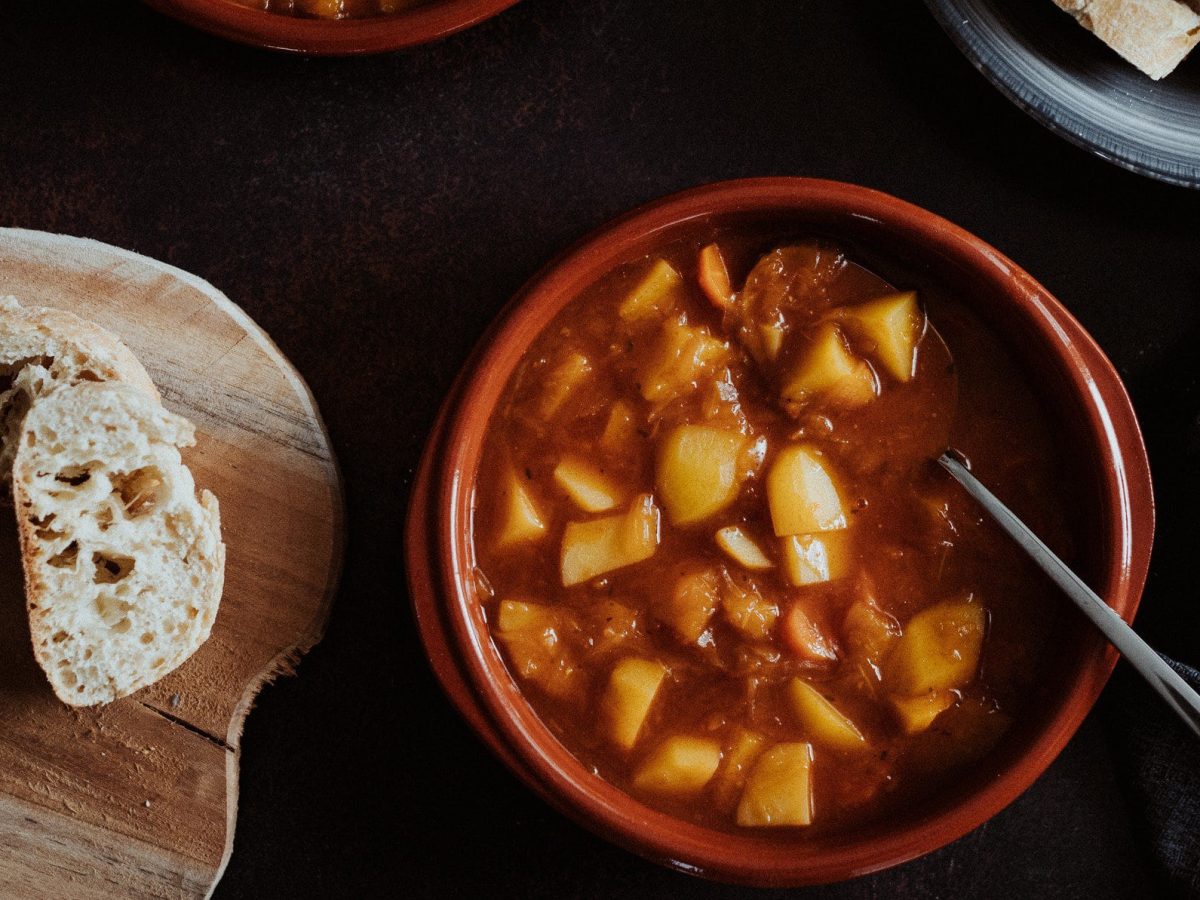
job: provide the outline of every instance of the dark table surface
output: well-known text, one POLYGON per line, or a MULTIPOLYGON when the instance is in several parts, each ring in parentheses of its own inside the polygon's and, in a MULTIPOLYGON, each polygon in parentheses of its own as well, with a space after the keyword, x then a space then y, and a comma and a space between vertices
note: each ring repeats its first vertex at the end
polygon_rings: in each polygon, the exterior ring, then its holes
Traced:
MULTIPOLYGON (((189 30, 129 0, 0 0, 0 224, 88 236, 162 259, 209 279, 264 326, 311 384, 344 469, 350 534, 344 575, 327 635, 298 672, 263 692, 245 730, 240 811, 234 854, 217 897, 352 896, 767 896, 675 875, 617 849, 551 812, 487 754, 438 692, 415 636, 401 564, 401 525, 413 469, 437 407, 469 349, 499 307, 552 254, 619 212, 683 187, 736 176, 787 174, 845 179, 889 191, 958 222, 1015 258, 1067 304, 1110 354, 1131 389, 1150 444, 1161 514, 1153 573, 1138 627, 1165 652, 1200 662, 1200 618, 1194 613, 1194 518, 1199 452, 1200 196, 1120 171, 1047 133, 1004 100, 961 57, 919 3, 881 0, 527 0, 479 28, 414 52, 353 60, 306 60, 237 47, 189 30)), ((829 897, 1126 897, 1150 894, 1156 882, 1135 799, 1123 788, 1111 741, 1116 724, 1103 702, 1047 774, 1010 808, 964 839, 916 863, 805 895, 829 897)))

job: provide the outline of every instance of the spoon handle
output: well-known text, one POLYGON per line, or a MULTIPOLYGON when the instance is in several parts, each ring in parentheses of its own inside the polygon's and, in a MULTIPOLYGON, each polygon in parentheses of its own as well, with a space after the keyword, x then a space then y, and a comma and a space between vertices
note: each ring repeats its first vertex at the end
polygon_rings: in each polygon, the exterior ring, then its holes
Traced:
POLYGON ((1050 550, 1035 534, 958 460, 944 452, 937 460, 1026 552, 1043 571, 1062 589, 1163 698, 1168 702, 1196 734, 1200 736, 1200 695, 1143 640, 1093 591, 1050 550))

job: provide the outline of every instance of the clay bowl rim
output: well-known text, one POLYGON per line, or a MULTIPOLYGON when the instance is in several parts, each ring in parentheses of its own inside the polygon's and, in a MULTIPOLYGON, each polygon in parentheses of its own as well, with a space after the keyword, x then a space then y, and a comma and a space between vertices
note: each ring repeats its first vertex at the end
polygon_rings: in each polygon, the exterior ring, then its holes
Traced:
POLYGON ((211 34, 240 43, 273 50, 323 56, 363 55, 403 49, 438 40, 475 25, 513 6, 519 0, 434 0, 428 5, 371 17, 335 20, 296 17, 243 6, 230 0, 144 0, 148 5, 169 16, 211 34))
POLYGON ((447 399, 425 453, 412 496, 406 538, 410 587, 423 643, 436 674, 455 705, 494 753, 551 804, 599 834, 650 859, 690 873, 727 881, 767 886, 797 886, 837 881, 896 865, 939 848, 974 829, 1012 802, 1049 766, 1091 710, 1118 657, 1098 634, 1082 634, 1079 656, 1055 713, 1022 751, 1007 761, 999 773, 954 806, 937 806, 899 825, 886 824, 833 836, 833 842, 736 835, 705 829, 651 809, 585 770, 555 739, 524 699, 491 642, 470 580, 471 492, 485 426, 514 366, 533 336, 581 289, 659 234, 689 222, 731 216, 823 215, 855 219, 925 245, 925 253, 966 267, 1007 303, 1013 320, 1036 329, 1064 370, 1064 394, 1082 406, 1096 454, 1095 471, 1103 475, 1103 501, 1113 551, 1106 560, 1097 589, 1124 619, 1132 621, 1144 587, 1155 523, 1148 458, 1129 398, 1113 366, 1073 316, 1029 275, 985 242, 932 213, 885 194, 855 185, 801 178, 766 178, 720 182, 677 193, 639 208, 598 229, 551 262, 516 294, 480 341, 447 399))

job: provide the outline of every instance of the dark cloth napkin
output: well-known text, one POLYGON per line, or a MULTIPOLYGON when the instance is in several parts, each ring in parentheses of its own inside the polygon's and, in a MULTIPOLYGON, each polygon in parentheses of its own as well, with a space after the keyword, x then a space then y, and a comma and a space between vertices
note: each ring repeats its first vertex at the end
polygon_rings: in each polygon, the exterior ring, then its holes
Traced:
MULTIPOLYGON (((1130 798, 1135 828, 1142 834, 1163 885, 1173 894, 1189 898, 1200 897, 1200 737, 1196 736, 1127 663, 1121 662, 1106 692, 1104 711, 1109 725, 1117 762, 1130 798)), ((1172 660, 1166 660, 1192 687, 1200 691, 1200 671, 1172 660)))

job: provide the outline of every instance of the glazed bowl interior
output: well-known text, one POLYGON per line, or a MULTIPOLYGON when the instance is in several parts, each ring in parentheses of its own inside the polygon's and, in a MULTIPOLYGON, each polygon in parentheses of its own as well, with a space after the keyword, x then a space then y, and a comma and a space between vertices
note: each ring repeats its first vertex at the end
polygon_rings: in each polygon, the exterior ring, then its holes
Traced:
POLYGON ((407 48, 439 39, 478 23, 515 4, 518 0, 431 0, 396 12, 367 17, 336 20, 294 16, 252 8, 230 0, 145 0, 149 5, 192 26, 224 38, 260 47, 316 55, 350 55, 374 53, 407 48))
POLYGON ((1063 610, 1044 677, 1002 742, 951 786, 903 814, 848 831, 787 836, 718 832, 656 812, 589 772, 563 747, 526 702, 491 639, 475 576, 472 525, 475 479, 488 474, 480 456, 487 423, 524 350, 566 304, 612 268, 647 254, 697 225, 829 238, 849 248, 851 255, 899 286, 933 287, 969 306, 1008 347, 1059 427, 1056 439, 1073 480, 1075 566, 1124 618, 1132 619, 1145 578, 1153 519, 1147 463, 1132 410, 1113 368, 1070 315, 1024 273, 990 247, 929 213, 868 189, 798 178, 722 183, 684 193, 632 213, 582 242, 539 274, 506 309, 471 361, 447 419, 431 494, 440 597, 461 670, 489 724, 489 741, 525 780, 558 808, 615 841, 660 862, 722 879, 767 885, 815 883, 850 877, 910 859, 959 837, 1005 807, 1047 767, 1089 712, 1115 661, 1115 653, 1079 618, 1063 610))

